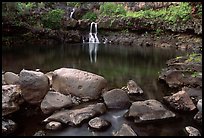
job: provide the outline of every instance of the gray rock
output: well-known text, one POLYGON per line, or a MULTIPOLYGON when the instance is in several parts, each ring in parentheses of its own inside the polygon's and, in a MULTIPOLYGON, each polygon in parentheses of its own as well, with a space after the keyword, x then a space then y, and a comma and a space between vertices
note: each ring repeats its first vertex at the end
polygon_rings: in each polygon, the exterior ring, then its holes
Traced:
POLYGON ((16 130, 17 126, 17 124, 13 121, 9 119, 2 119, 2 134, 7 135, 12 133, 16 130))
POLYGON ((49 91, 46 95, 41 103, 41 106, 40 106, 43 113, 48 114, 54 112, 56 110, 60 109, 64 107, 71 107, 72 105, 72 100, 70 96, 66 96, 58 92, 49 91))
POLYGON ((16 74, 12 72, 6 72, 4 75, 5 83, 9 85, 10 84, 19 84, 19 76, 16 74))
POLYGON ((171 107, 176 110, 181 111, 193 111, 195 108, 196 110, 196 108, 193 102, 186 92, 184 91, 180 91, 176 93, 171 96, 167 96, 163 97, 163 98, 166 104, 167 103, 171 107))
POLYGON ((200 99, 197 103, 197 109, 200 110, 198 111, 202 113, 202 99, 200 99))
POLYGON ((23 97, 28 103, 33 104, 38 104, 42 101, 44 97, 47 93, 49 89, 49 81, 48 77, 41 72, 32 71, 26 70, 23 69, 20 73, 20 85, 22 92, 23 97))
POLYGON ((119 131, 114 132, 113 135, 116 136, 137 136, 137 135, 134 131, 129 125, 125 124, 123 124, 119 131))
POLYGON ((199 112, 194 116, 194 119, 198 124, 202 124, 202 114, 203 113, 199 112))
POLYGON ((188 135, 189 136, 201 136, 201 135, 198 129, 195 128, 191 126, 187 126, 186 128, 185 126, 185 131, 188 135))
POLYGON ((77 96, 81 98, 92 99, 97 99, 101 94, 102 89, 103 89, 106 87, 107 83, 107 81, 102 77, 98 75, 84 71, 83 71, 76 69, 66 68, 63 68, 56 70, 53 72, 52 81, 53 88, 57 91, 66 95, 71 94, 77 96))
POLYGON ((40 130, 36 132, 33 136, 46 136, 46 133, 44 131, 40 130))
POLYGON ((143 91, 133 80, 129 80, 127 84, 128 94, 142 94, 143 92, 143 91))
POLYGON ((62 128, 62 124, 60 122, 52 121, 50 122, 46 125, 46 129, 51 130, 57 130, 61 128, 62 128))
POLYGON ((161 120, 165 119, 174 118, 176 115, 172 112, 164 108, 164 107, 159 101, 152 99, 144 101, 139 101, 132 103, 131 108, 130 106, 129 110, 127 114, 127 117, 133 117, 135 122, 136 123, 152 121, 161 120))
POLYGON ((88 125, 92 128, 96 130, 103 130, 109 126, 110 126, 110 122, 104 119, 97 117, 96 117, 92 119, 88 122, 88 125))
POLYGON ((102 103, 96 103, 98 104, 93 104, 83 108, 70 110, 58 111, 60 112, 55 113, 49 117, 44 120, 43 122, 47 122, 56 121, 66 124, 75 126, 81 124, 82 122, 83 121, 94 117, 98 115, 102 114, 106 112, 106 108, 104 104, 102 103))
POLYGON ((21 91, 18 85, 3 85, 2 88, 2 116, 4 116, 10 114, 19 110, 20 108, 20 104, 22 104, 24 100, 23 99, 21 95, 21 91))
POLYGON ((5 78, 4 79, 4 74, 2 74, 2 85, 6 85, 5 78))
POLYGON ((51 71, 45 74, 48 78, 50 83, 50 86, 52 86, 52 79, 53 71, 51 71))
POLYGON ((126 109, 129 108, 129 107, 131 104, 128 96, 126 92, 120 89, 115 89, 108 91, 104 93, 103 92, 102 98, 103 96, 104 101, 108 108, 122 109, 126 109))
POLYGON ((202 89, 200 88, 196 88, 184 87, 183 86, 182 91, 185 91, 191 98, 193 100, 196 102, 200 99, 202 99, 202 89))

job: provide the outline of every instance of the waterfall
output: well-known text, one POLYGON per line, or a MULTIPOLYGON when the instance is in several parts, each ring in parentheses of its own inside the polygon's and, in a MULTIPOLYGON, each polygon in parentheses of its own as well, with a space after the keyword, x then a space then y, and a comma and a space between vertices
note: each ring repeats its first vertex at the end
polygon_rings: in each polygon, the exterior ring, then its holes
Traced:
POLYGON ((93 22, 92 21, 90 28, 89 39, 89 43, 100 43, 98 38, 97 35, 97 23, 93 22), (93 27, 93 23, 95 27, 95 33, 93 33, 92 29, 93 27))
POLYGON ((70 15, 70 17, 71 19, 75 11, 75 8, 73 8, 70 15))

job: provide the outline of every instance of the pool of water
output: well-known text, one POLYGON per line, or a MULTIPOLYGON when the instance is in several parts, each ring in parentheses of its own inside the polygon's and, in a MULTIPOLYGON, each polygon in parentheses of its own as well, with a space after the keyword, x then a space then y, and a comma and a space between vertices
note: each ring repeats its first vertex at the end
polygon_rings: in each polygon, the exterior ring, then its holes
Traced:
MULTIPOLYGON (((103 76, 108 81, 109 89, 116 88, 120 88, 126 85, 127 81, 131 79, 135 81, 144 91, 144 95, 141 99, 156 99, 161 101, 163 96, 167 94, 167 90, 158 81, 158 76, 161 69, 166 67, 166 61, 177 56, 185 55, 185 52, 170 48, 164 48, 142 47, 137 46, 133 47, 120 45, 88 44, 76 44, 42 45, 23 44, 22 46, 2 47, 2 70, 18 73, 23 69, 33 70, 38 69, 45 73, 63 67, 74 68, 94 73, 103 76)), ((120 126, 124 121, 131 125, 136 132, 140 135, 182 135, 182 129, 187 125, 192 125, 192 120, 190 119, 194 114, 185 115, 179 120, 160 124, 136 125, 130 121, 125 119, 123 115, 127 110, 110 110, 105 115, 100 116, 110 121, 112 124, 110 128, 103 132, 96 132, 89 129, 87 123, 85 123, 79 128, 70 127, 70 126, 60 131, 55 131, 53 132, 47 131, 48 135, 88 135, 112 135, 112 132, 118 130, 120 126)), ((20 121, 25 124, 20 133, 16 135, 32 135, 43 126, 40 122, 46 117, 39 117, 35 121, 20 116, 14 119, 18 121, 22 119, 27 121, 20 121)))

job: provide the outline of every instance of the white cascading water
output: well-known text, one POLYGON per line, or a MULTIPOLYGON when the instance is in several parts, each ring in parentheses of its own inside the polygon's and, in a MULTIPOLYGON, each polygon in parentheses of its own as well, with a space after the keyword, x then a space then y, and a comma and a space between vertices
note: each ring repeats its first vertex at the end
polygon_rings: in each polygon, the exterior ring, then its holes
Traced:
POLYGON ((71 14, 70 12, 70 17, 71 19, 75 11, 75 8, 73 8, 71 14))
POLYGON ((89 43, 100 43, 98 38, 97 35, 97 23, 93 22, 92 21, 90 28, 89 39, 89 43), (95 26, 95 33, 92 32, 93 23, 95 26))

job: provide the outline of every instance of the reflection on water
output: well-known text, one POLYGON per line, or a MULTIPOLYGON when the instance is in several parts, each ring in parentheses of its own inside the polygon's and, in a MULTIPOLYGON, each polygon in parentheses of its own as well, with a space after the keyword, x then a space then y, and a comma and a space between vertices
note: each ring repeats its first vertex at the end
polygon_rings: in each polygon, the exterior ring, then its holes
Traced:
POLYGON ((89 43, 89 51, 90 61, 92 64, 94 58, 94 60, 95 64, 97 60, 97 53, 98 47, 98 43, 89 43))

